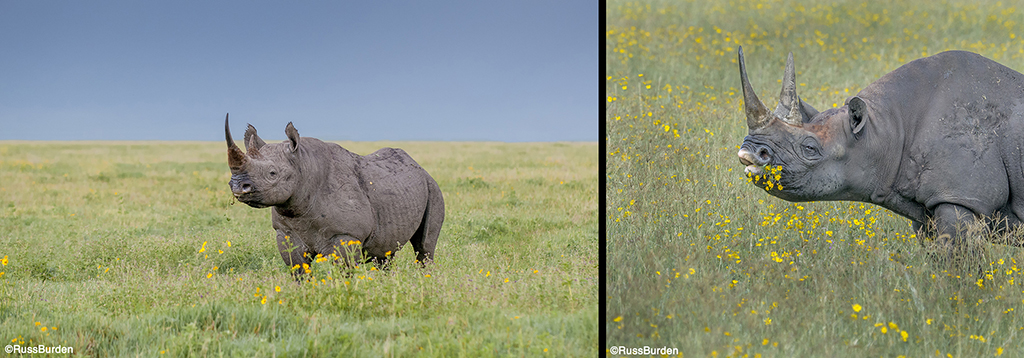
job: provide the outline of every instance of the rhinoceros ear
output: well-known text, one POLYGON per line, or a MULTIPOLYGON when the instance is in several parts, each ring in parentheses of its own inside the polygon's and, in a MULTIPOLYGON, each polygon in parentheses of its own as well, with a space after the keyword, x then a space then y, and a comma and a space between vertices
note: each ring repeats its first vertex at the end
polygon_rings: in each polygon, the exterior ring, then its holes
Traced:
POLYGON ((257 135, 257 131, 253 125, 249 124, 244 135, 244 141, 246 145, 248 151, 258 150, 264 146, 265 142, 257 135))
POLYGON ((864 100, 859 97, 855 96, 848 99, 848 105, 850 117, 850 124, 852 132, 856 135, 862 131, 867 121, 868 115, 867 105, 864 100))
POLYGON ((285 131, 290 143, 290 148, 291 152, 295 152, 298 146, 300 137, 299 134, 290 121, 286 127, 285 131))
POLYGON ((819 113, 819 111, 812 107, 812 106, 805 102, 801 99, 800 104, 801 102, 802 109, 806 115, 805 120, 807 123, 819 113))

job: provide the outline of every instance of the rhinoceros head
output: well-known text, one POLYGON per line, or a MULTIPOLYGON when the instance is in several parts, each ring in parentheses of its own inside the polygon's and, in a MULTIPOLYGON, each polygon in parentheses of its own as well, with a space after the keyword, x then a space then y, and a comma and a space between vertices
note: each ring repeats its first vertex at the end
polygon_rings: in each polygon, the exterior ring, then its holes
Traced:
POLYGON ((248 152, 243 152, 233 141, 226 115, 225 124, 226 139, 228 148, 228 163, 232 174, 229 186, 236 199, 253 207, 260 208, 285 204, 293 196, 299 180, 296 158, 299 140, 298 132, 289 121, 285 130, 288 140, 281 143, 267 144, 258 136, 255 128, 250 124, 245 132, 244 139, 248 152))
POLYGON ((745 172, 754 184, 767 190, 770 194, 789 201, 804 201, 840 199, 843 194, 845 172, 846 148, 850 147, 859 128, 856 123, 851 123, 851 108, 864 108, 863 103, 855 96, 850 106, 819 112, 799 98, 796 92, 795 72, 792 52, 788 56, 779 103, 772 112, 759 100, 748 80, 741 47, 738 55, 748 132, 738 153, 740 162, 746 166, 745 172))

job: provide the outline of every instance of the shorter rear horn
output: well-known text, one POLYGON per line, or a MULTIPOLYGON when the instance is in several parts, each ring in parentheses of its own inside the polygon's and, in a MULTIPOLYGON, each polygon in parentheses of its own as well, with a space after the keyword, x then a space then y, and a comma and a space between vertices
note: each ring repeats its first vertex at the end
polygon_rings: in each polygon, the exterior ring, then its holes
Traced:
POLYGON ((774 113, 779 119, 792 126, 798 127, 802 127, 803 121, 803 114, 800 107, 800 99, 796 92, 795 68, 793 55, 791 51, 788 56, 782 83, 783 85, 781 90, 779 103, 774 113))

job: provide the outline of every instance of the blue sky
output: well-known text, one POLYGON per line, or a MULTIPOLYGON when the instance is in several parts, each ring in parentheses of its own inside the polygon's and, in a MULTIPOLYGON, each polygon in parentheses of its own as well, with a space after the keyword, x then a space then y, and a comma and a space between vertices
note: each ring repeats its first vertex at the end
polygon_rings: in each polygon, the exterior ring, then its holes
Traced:
POLYGON ((283 127, 291 120, 302 135, 328 140, 537 141, 596 141, 598 134, 598 2, 597 1, 422 1, 414 2, 122 1, 0 1, 0 139, 49 140, 223 140, 223 117, 231 112, 233 134, 239 139, 247 122, 256 126, 265 139, 284 139, 283 127))

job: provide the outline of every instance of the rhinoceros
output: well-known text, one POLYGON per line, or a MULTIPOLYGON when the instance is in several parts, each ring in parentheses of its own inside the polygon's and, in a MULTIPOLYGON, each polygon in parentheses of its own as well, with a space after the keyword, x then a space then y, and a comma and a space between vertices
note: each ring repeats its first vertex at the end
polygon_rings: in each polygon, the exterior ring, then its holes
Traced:
POLYGON ((966 223, 981 223, 998 232, 1020 226, 1024 217, 1024 75, 978 54, 962 51, 948 51, 912 61, 885 75, 845 101, 843 106, 819 112, 797 96, 793 54, 788 56, 778 105, 772 112, 758 98, 748 80, 741 47, 738 58, 748 132, 738 153, 739 159, 753 182, 773 195, 788 201, 812 201, 843 200, 873 203, 910 219, 914 228, 948 248, 963 247, 966 223))
POLYGON ((390 257, 407 242, 411 242, 421 265, 432 260, 444 217, 444 201, 438 183, 402 149, 384 148, 365 156, 354 154, 339 145, 301 136, 290 121, 284 130, 288 140, 268 145, 258 136, 255 128, 250 123, 244 135, 246 154, 233 142, 227 116, 225 126, 229 166, 232 175, 228 185, 237 200, 255 208, 271 207, 273 227, 276 231, 278 249, 284 262, 290 267, 309 263, 318 253, 324 257, 342 258, 347 265, 369 258, 381 266, 386 265, 390 257))

